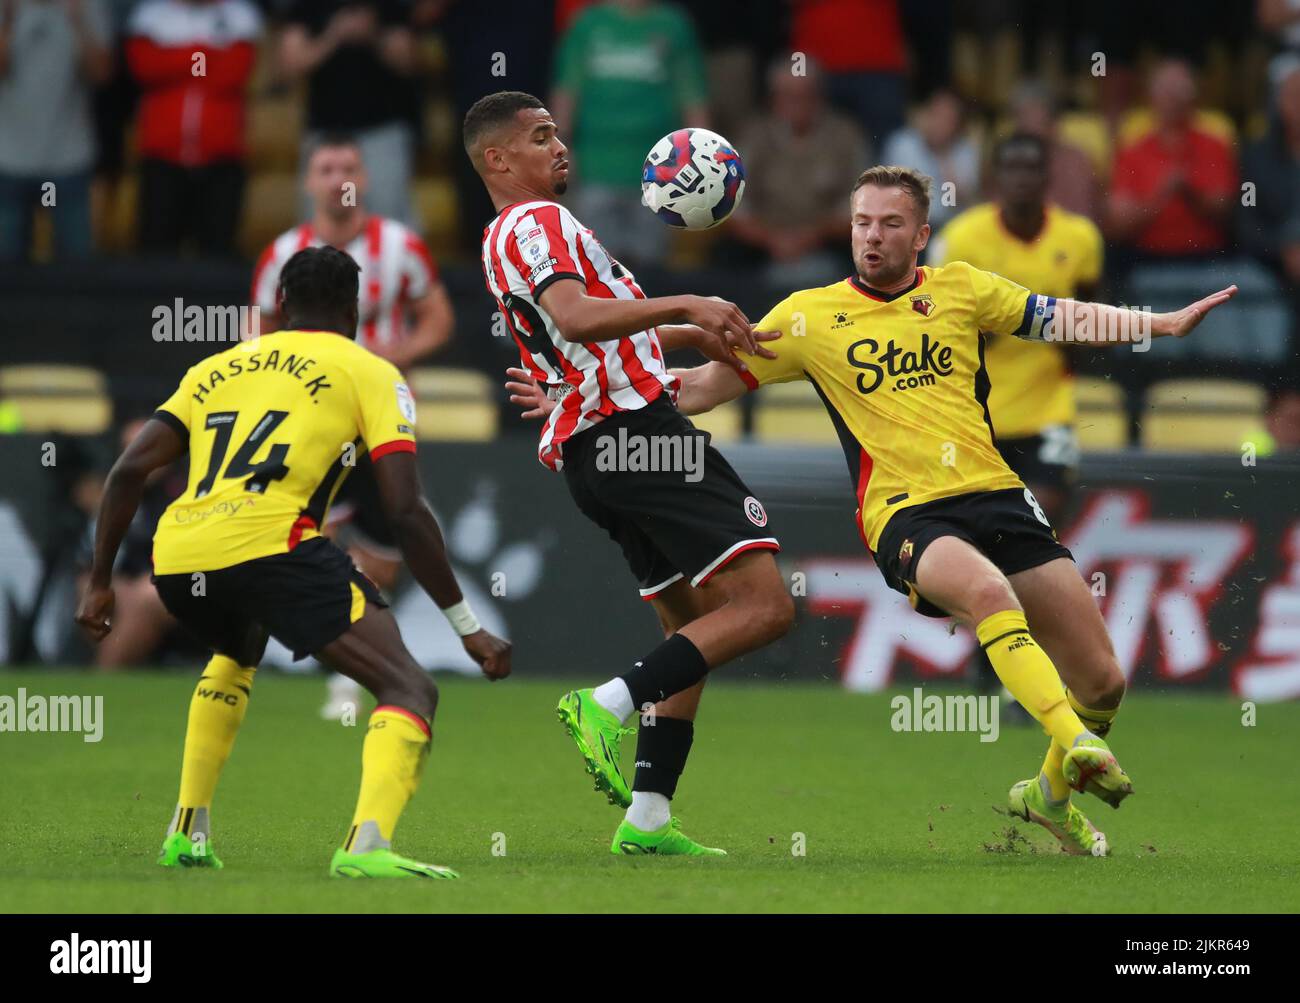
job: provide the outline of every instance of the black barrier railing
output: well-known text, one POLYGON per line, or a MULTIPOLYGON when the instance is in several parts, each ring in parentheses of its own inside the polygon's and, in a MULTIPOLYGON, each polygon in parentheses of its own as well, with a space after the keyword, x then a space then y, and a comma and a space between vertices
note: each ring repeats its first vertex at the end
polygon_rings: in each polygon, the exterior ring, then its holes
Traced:
MULTIPOLYGON (((1086 456, 1071 513, 1057 527, 1107 619, 1120 663, 1136 686, 1231 688, 1249 700, 1300 696, 1300 640, 1291 611, 1300 607, 1300 458, 1235 459, 1131 452, 1086 456)), ((538 464, 532 441, 512 439, 483 444, 428 443, 418 453, 422 477, 442 524, 458 578, 484 624, 515 639, 518 672, 579 674, 616 664, 655 643, 659 630, 614 544, 576 511, 561 478, 538 464)), ((830 681, 866 691, 916 679, 963 679, 974 644, 967 634, 911 612, 905 599, 884 585, 852 522, 855 501, 842 454, 837 448, 781 447, 744 443, 722 449, 767 508, 770 531, 783 542, 778 564, 796 598, 798 622, 787 638, 728 667, 729 677, 830 681)), ((79 535, 87 524, 55 470, 41 468, 42 436, 0 436, 0 498, 0 660, 72 664, 90 657, 71 625, 79 535)), ((403 633, 418 661, 429 668, 473 671, 450 629, 412 582, 402 581, 392 600, 403 633)), ((201 651, 171 648, 171 659, 192 669, 201 651)), ((272 644, 267 664, 290 667, 289 655, 272 644)))

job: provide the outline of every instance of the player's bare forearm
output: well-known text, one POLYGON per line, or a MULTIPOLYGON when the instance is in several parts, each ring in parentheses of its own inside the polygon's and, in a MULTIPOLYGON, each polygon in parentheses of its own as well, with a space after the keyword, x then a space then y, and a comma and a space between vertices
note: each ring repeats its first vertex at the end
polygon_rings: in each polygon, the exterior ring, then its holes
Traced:
POLYGON ((1179 310, 1167 312, 1157 312, 1068 299, 1057 300, 1054 315, 1044 334, 1045 340, 1057 343, 1079 345, 1107 345, 1141 343, 1151 338, 1166 337, 1183 337, 1190 333, 1211 310, 1232 298, 1237 293, 1237 286, 1233 285, 1209 295, 1179 310))
POLYGON ((90 581, 92 587, 101 588, 110 586, 112 570, 122 540, 139 506, 147 476, 136 471, 126 471, 115 468, 108 474, 97 517, 90 581))
POLYGON ((664 351, 670 352, 682 349, 695 347, 703 333, 701 329, 693 325, 681 324, 667 324, 656 327, 661 345, 664 351))
POLYGON ((677 398, 677 409, 688 416, 706 412, 722 404, 738 398, 749 388, 732 367, 720 362, 710 362, 704 365, 687 369, 674 369, 669 372, 680 380, 680 387, 677 398))
POLYGON ((679 297, 674 296, 635 300, 593 298, 579 291, 577 300, 564 299, 562 307, 553 294, 565 282, 558 282, 542 294, 542 302, 554 318, 564 338, 570 342, 583 343, 612 340, 627 337, 652 327, 682 324, 687 319, 679 297))
POLYGON ((445 609, 461 602, 463 596, 447 558, 444 539, 436 519, 425 500, 421 498, 418 503, 394 521, 392 527, 404 560, 418 583, 440 608, 445 609))
POLYGON ((734 304, 717 298, 687 295, 642 299, 612 299, 588 296, 582 282, 569 277, 554 282, 541 293, 539 302, 554 321, 560 333, 567 341, 579 343, 615 340, 661 325, 692 325, 702 330, 701 340, 710 340, 720 347, 738 347, 750 353, 755 352, 757 344, 748 317, 734 304))
POLYGON ((400 452, 383 456, 372 465, 385 513, 406 563, 418 583, 442 610, 460 603, 463 597, 447 558, 444 540, 438 523, 423 495, 413 452, 400 452))
POLYGON ((108 474, 97 517, 94 550, 90 581, 92 588, 107 588, 111 582, 112 569, 122 540, 139 506, 146 482, 152 472, 173 462, 185 453, 186 443, 177 432, 163 421, 151 418, 124 451, 108 474))

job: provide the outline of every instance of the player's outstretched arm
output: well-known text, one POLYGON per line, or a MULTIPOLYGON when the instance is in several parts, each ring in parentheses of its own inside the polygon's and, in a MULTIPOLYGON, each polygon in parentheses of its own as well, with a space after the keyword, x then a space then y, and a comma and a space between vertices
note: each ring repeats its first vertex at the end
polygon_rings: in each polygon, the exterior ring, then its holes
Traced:
POLYGON ((669 372, 681 381, 677 399, 678 410, 687 415, 694 415, 706 412, 722 404, 736 399, 748 391, 748 386, 733 367, 722 362, 714 362, 687 369, 674 369, 669 372))
POLYGON ((567 341, 581 343, 619 339, 659 325, 690 324, 703 330, 705 336, 729 348, 733 346, 753 355, 756 349, 752 326, 743 312, 734 304, 720 299, 689 295, 636 299, 611 299, 588 296, 582 283, 575 279, 563 278, 546 287, 541 293, 539 302, 554 321, 561 334, 567 341))
POLYGON ((1158 313, 1067 299, 1057 300, 1054 317, 1044 334, 1045 340, 1069 344, 1122 344, 1144 341, 1149 337, 1183 337, 1189 334, 1211 310, 1231 299, 1238 291, 1237 285, 1231 285, 1176 311, 1158 313))
POLYGON ((504 678, 511 672, 511 644, 483 629, 466 603, 447 558, 444 540, 437 522, 423 495, 413 453, 395 452, 381 457, 372 465, 385 513, 406 563, 416 580, 443 612, 461 637, 464 648, 491 681, 504 678))
POLYGON ((75 616, 76 622, 86 630, 95 642, 110 634, 114 601, 112 571, 121 542, 138 508, 147 479, 152 472, 173 462, 186 452, 187 442, 179 433, 164 421, 153 418, 148 421, 115 463, 107 477, 97 516, 93 560, 87 587, 75 616))
MULTIPOLYGON (((670 370, 671 374, 679 379, 680 385, 677 401, 678 410, 687 415, 703 413, 721 404, 737 398, 747 391, 748 387, 732 366, 723 362, 710 362, 700 367, 670 370)), ((511 402, 523 409, 520 417, 526 419, 545 419, 557 405, 527 371, 512 367, 505 370, 510 378, 505 384, 511 402)))

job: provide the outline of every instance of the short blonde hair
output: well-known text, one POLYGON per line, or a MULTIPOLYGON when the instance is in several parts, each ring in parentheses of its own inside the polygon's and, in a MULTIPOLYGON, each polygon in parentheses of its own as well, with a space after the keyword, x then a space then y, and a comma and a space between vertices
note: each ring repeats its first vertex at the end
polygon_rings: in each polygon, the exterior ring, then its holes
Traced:
POLYGON ((919 212, 923 222, 928 222, 932 181, 930 177, 909 167, 896 165, 876 165, 862 172, 857 179, 851 192, 851 197, 862 187, 867 186, 902 189, 911 197, 919 212))

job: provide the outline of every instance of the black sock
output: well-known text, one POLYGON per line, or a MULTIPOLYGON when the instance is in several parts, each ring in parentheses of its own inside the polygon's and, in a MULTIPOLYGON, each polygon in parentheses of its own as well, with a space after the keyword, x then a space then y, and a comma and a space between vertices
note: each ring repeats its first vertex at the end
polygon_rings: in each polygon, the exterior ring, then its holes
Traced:
POLYGON ((639 728, 636 753, 636 766, 633 791, 660 793, 671 800, 674 794, 693 742, 693 721, 656 716, 639 728))
POLYGON ((693 686, 706 676, 709 669, 701 653, 687 637, 677 633, 668 638, 621 677, 629 689, 636 712, 641 713, 647 704, 652 705, 693 686))

